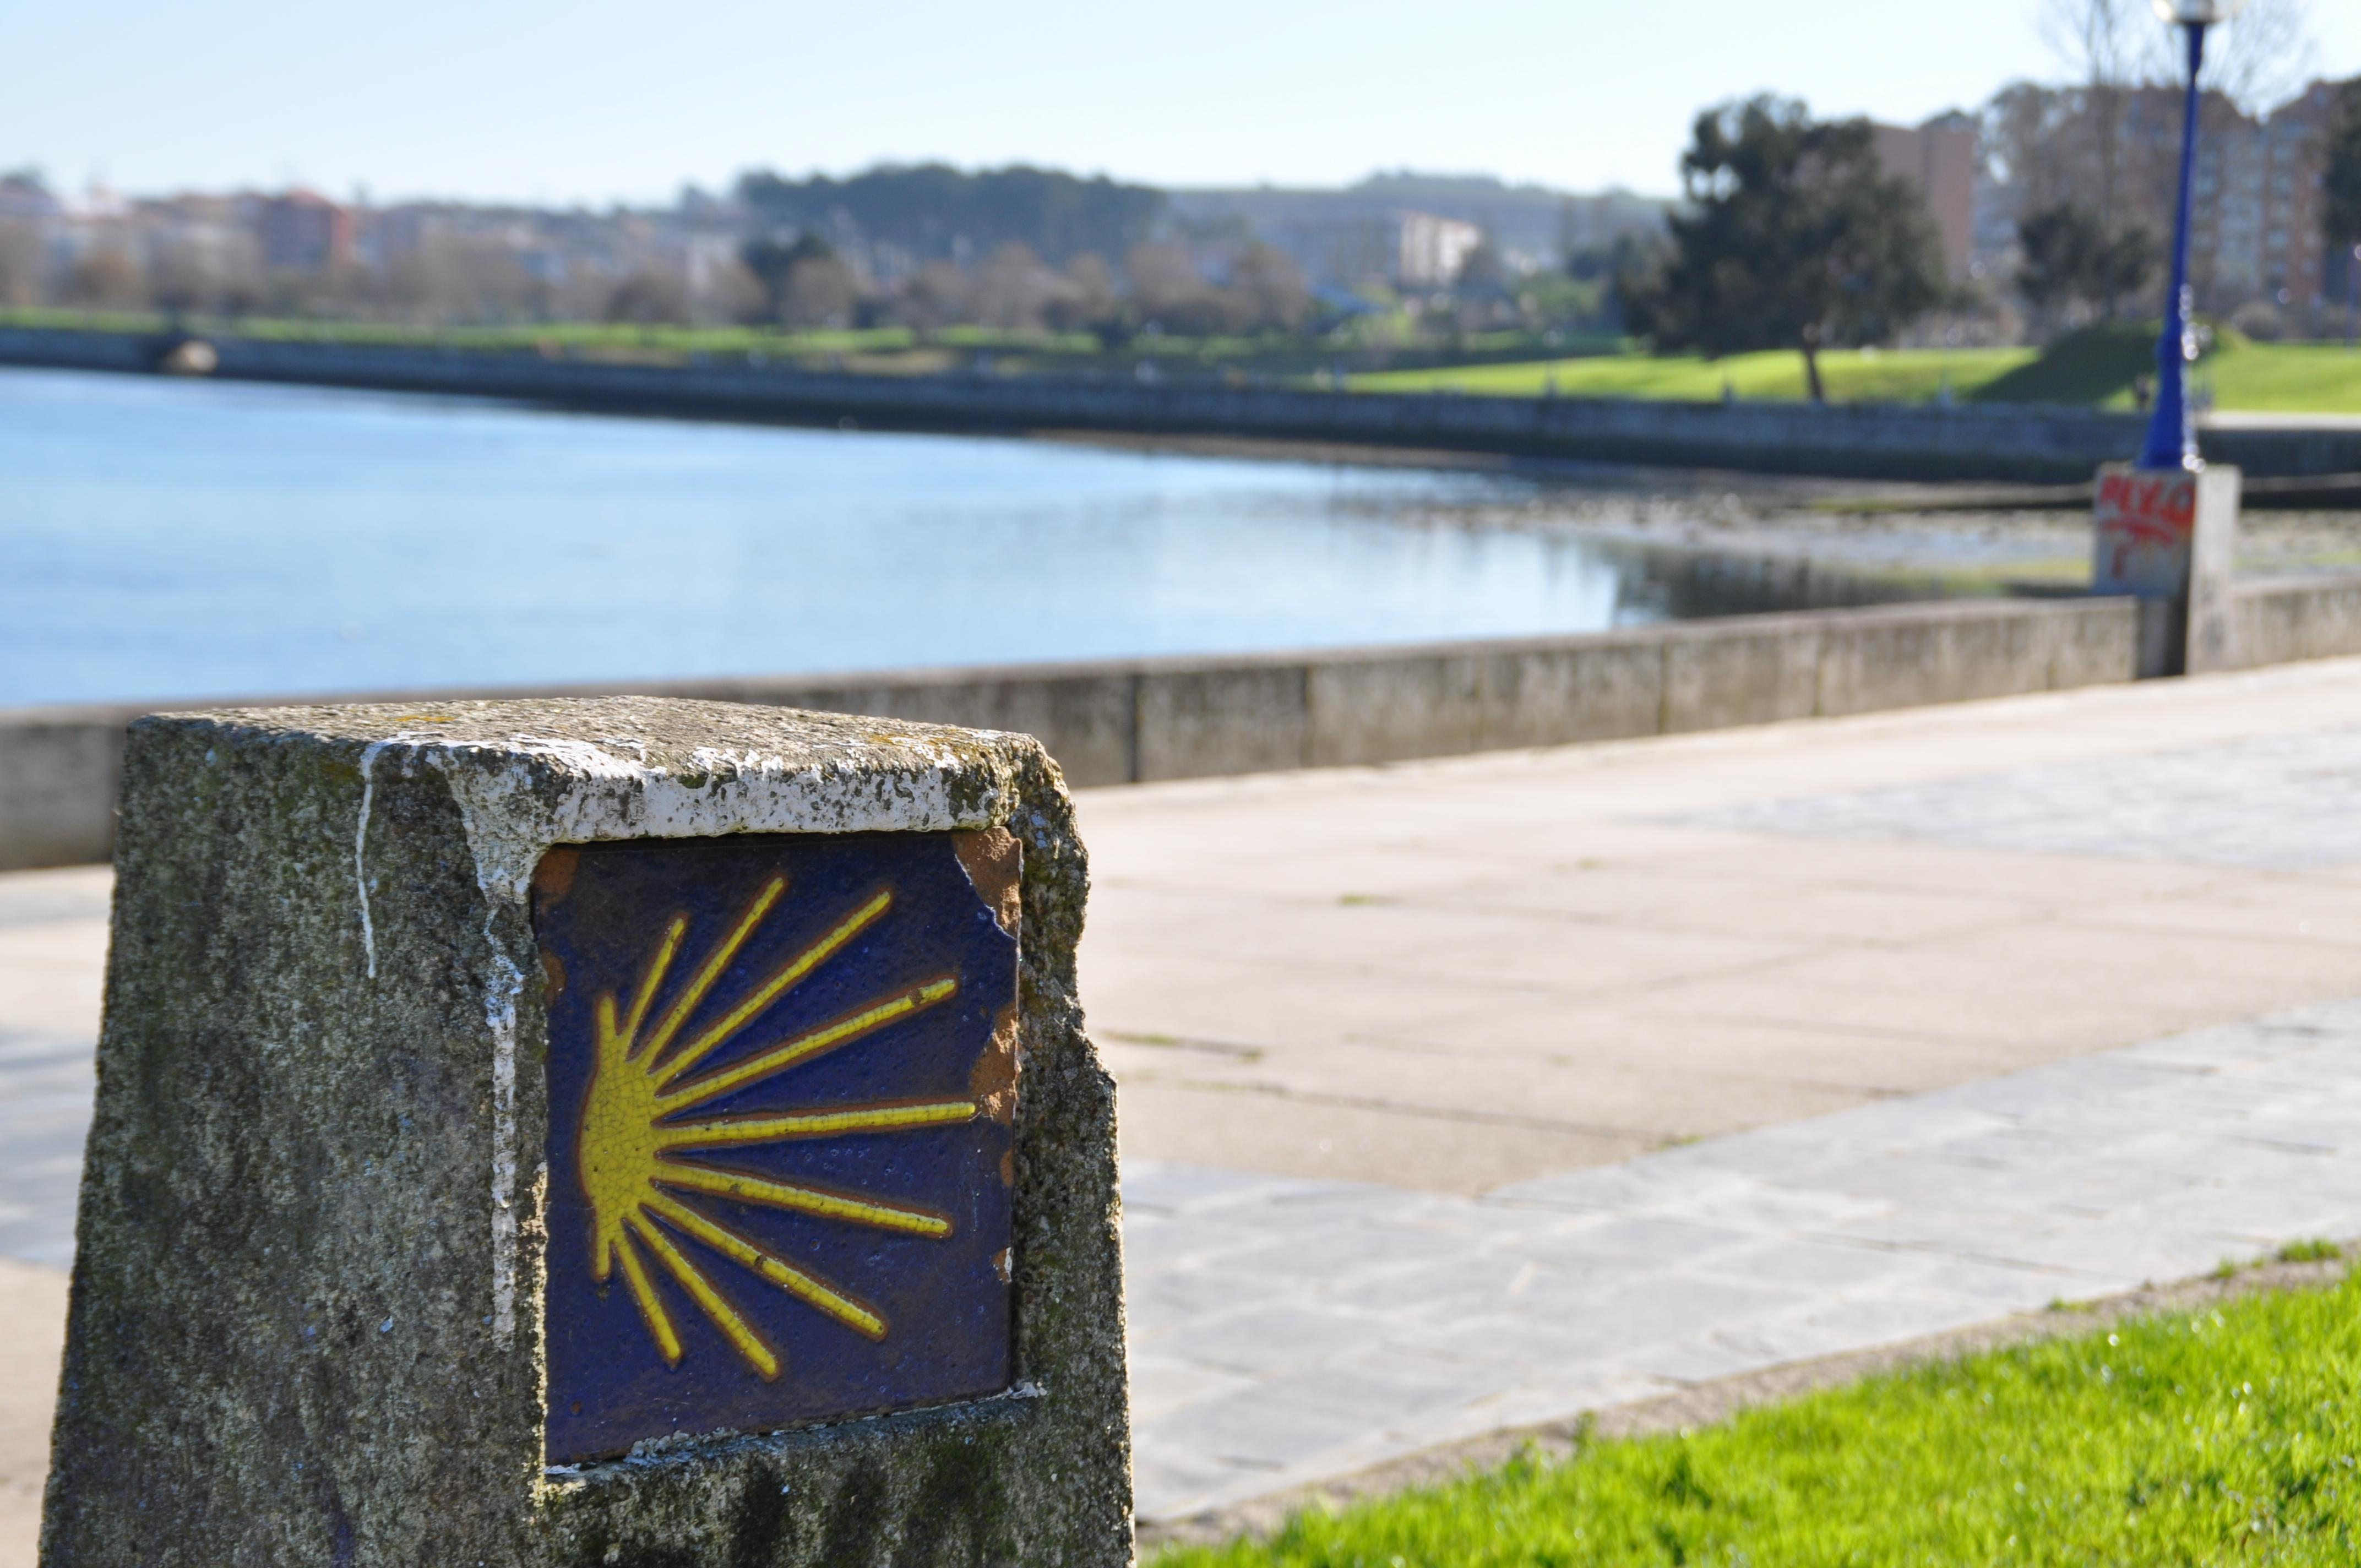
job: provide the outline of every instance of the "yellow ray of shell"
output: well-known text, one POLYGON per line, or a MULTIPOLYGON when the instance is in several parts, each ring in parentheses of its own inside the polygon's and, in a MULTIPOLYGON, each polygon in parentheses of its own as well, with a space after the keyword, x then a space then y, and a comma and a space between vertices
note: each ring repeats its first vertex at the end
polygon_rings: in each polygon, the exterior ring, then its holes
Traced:
POLYGON ((698 1165, 658 1161, 653 1179, 668 1186, 716 1194, 741 1201, 806 1213, 887 1231, 942 1239, 951 1234, 951 1221, 941 1213, 879 1200, 859 1198, 798 1184, 783 1183, 743 1173, 698 1165))
POLYGON ((697 1079, 673 1093, 659 1096, 656 1103, 658 1115, 670 1114, 717 1098, 749 1083, 758 1081, 953 995, 958 988, 956 980, 947 975, 795 1037, 745 1059, 697 1079))
POLYGON ((659 1127, 657 1151, 730 1146, 861 1132, 885 1132, 964 1122, 972 1119, 981 1109, 974 1100, 874 1103, 829 1110, 721 1118, 712 1121, 659 1127))
POLYGON ((651 1060, 658 1058, 708 992, 758 925, 782 895, 787 883, 784 877, 773 877, 755 896, 735 927, 716 948, 685 991, 674 1003, 647 1040, 634 1050, 634 1056, 651 1060))
POLYGON ((594 1005, 595 1056, 596 1072, 614 1070, 628 1053, 628 1041, 620 1033, 616 1014, 616 999, 611 993, 598 996, 594 1005))
POLYGON ((798 953, 722 1018, 651 1071, 659 1088, 669 1083, 737 1033, 785 992, 886 912, 893 899, 890 890, 879 893, 810 947, 798 953))
POLYGON ((618 1230, 610 1234, 603 1221, 598 1219, 594 1212, 594 1225, 591 1240, 591 1277, 595 1282, 604 1284, 611 1276, 614 1253, 620 1249, 627 1240, 618 1230))
POLYGON ((882 1340, 888 1330, 884 1320, 863 1304, 841 1293, 827 1282, 774 1256, 756 1244, 659 1191, 651 1191, 645 1201, 647 1207, 671 1223, 812 1306, 874 1340, 882 1340))
MULTIPOLYGON (((633 1210, 627 1222, 740 1353, 766 1382, 776 1377, 781 1367, 776 1355, 753 1328, 737 1312, 705 1275, 638 1211, 633 1210)), ((674 1211, 697 1222, 701 1218, 659 1194, 650 1193, 650 1206, 672 1218, 674 1211)), ((691 1225, 682 1227, 697 1234, 699 1228, 691 1225)))
MULTIPOLYGON (((676 1331, 653 1286, 629 1235, 620 1234, 613 1238, 613 1252, 620 1259, 629 1288, 647 1327, 667 1365, 677 1366, 682 1357, 682 1348, 676 1331)), ((602 1280, 607 1277, 603 1269, 596 1277, 602 1280)))
POLYGON ((628 1054, 631 1042, 635 1040, 686 931, 687 922, 685 916, 675 916, 651 959, 632 1000, 628 1023, 618 1032, 628 1054))

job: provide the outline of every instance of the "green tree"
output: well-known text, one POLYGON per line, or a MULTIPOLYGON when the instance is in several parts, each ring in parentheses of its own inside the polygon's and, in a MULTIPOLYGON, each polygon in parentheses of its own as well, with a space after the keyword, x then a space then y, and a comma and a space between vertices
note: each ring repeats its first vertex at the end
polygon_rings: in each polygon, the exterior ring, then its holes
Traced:
POLYGON ((738 181, 738 195, 771 227, 803 230, 850 224, 866 242, 894 246, 922 260, 983 256, 1007 243, 1019 243, 1056 265, 1087 251, 1114 256, 1147 240, 1168 200, 1160 190, 1022 166, 969 172, 939 163, 906 167, 881 166, 840 181, 819 175, 796 181, 762 170, 748 172, 738 181))
POLYGON ((1240 316, 1254 329, 1290 333, 1300 328, 1312 309, 1312 296, 1303 273, 1290 258, 1272 247, 1258 243, 1247 245, 1232 264, 1228 278, 1228 290, 1238 300, 1240 316))
POLYGON ((2145 228, 2132 227, 2110 236, 2094 214, 2072 203, 2061 203, 2027 215, 2016 226, 2023 260, 2015 281, 2019 291, 2037 311, 2054 312, 2079 302, 2092 303, 2112 319, 2121 296, 2139 290, 2155 270, 2159 256, 2155 239, 2145 228))
POLYGON ((1938 232, 1916 185, 1882 171, 1867 121, 1815 122, 1799 103, 1763 96, 1700 113, 1681 168, 1689 210, 1670 219, 1673 254, 1653 277, 1632 280, 1623 291, 1628 324, 1661 350, 1694 348, 1712 356, 1776 347, 1801 348, 1812 400, 1826 400, 1817 356, 1823 347, 1881 343, 1949 297, 1938 232))
POLYGON ((785 320, 790 307, 791 282, 800 266, 811 277, 811 264, 835 264, 838 260, 832 248, 817 235, 804 234, 789 242, 766 236, 747 241, 741 247, 739 258, 761 287, 764 297, 763 320, 774 322, 785 320))
POLYGON ((643 325, 685 323, 690 319, 686 283, 676 272, 642 267, 621 280, 608 296, 603 313, 606 322, 643 325))
POLYGON ((29 306, 40 302, 47 268, 46 248, 40 230, 34 223, 22 220, 0 220, 0 306, 29 306))

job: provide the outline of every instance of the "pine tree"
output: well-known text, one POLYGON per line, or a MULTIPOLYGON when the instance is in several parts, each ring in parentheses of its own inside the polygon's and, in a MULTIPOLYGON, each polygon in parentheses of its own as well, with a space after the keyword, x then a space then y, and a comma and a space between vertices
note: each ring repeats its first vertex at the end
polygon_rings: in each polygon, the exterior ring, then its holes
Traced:
POLYGON ((1670 220, 1674 254, 1653 278, 1630 280, 1624 291, 1629 322, 1659 350, 1697 349, 1709 356, 1791 345, 1802 350, 1812 399, 1826 400, 1817 358, 1821 348, 1883 342, 1949 296, 1938 232, 1922 194, 1913 181, 1883 173, 1877 158, 1867 121, 1814 122, 1800 103, 1764 96, 1700 114, 1681 168, 1691 211, 1670 220))

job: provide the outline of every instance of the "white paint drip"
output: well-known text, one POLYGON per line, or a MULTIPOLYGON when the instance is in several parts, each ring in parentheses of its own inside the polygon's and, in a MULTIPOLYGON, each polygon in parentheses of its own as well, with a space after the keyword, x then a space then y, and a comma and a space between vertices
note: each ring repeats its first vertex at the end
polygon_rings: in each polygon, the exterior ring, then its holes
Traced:
POLYGON ((364 748, 359 765, 363 787, 354 841, 354 862, 357 895, 368 980, 376 979, 376 962, 368 882, 364 862, 365 841, 373 801, 373 767, 378 755, 393 740, 380 740, 364 748))
POLYGON ((647 764, 645 742, 620 738, 591 741, 519 735, 501 741, 461 740, 404 731, 368 744, 362 754, 363 797, 355 839, 355 867, 368 975, 376 978, 374 938, 363 860, 377 757, 390 746, 406 745, 444 775, 458 808, 485 902, 484 932, 491 967, 482 1004, 492 1044, 491 1256, 494 1339, 503 1348, 514 1341, 518 1281, 517 1024, 524 975, 500 941, 495 922, 503 907, 524 916, 531 879, 545 851, 555 844, 644 838, 697 838, 768 831, 933 831, 987 826, 998 790, 987 791, 972 815, 952 810, 949 785, 960 758, 914 739, 897 741, 897 751, 933 765, 882 772, 791 762, 778 756, 707 748, 692 751, 688 768, 703 781, 690 786, 668 770, 647 764), (619 758, 603 746, 630 747, 639 759, 619 758))
POLYGON ((523 975, 500 947, 493 925, 495 911, 488 901, 484 932, 497 976, 485 995, 486 1020, 493 1040, 493 1124, 492 1198, 493 1328, 495 1343, 505 1347, 513 1338, 515 1324, 517 1223, 514 1203, 518 1152, 515 1101, 517 1000, 522 989, 523 975))
POLYGON ((389 745, 413 744, 429 738, 409 731, 398 731, 393 735, 365 746, 358 764, 363 788, 357 821, 354 844, 354 864, 357 897, 365 953, 367 977, 373 981, 377 973, 372 916, 364 857, 367 835, 373 804, 374 783, 373 769, 378 757, 389 745))

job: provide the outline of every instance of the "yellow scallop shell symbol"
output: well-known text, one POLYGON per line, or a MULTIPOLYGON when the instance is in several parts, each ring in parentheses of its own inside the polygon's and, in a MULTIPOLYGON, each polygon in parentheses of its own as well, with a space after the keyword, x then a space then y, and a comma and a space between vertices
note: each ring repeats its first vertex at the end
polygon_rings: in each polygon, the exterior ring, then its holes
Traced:
POLYGON ((871 1306, 700 1212, 691 1195, 705 1195, 939 1240, 952 1231, 950 1217, 920 1208, 773 1179, 687 1157, 711 1151, 852 1134, 889 1133, 966 1122, 980 1113, 974 1099, 884 1102, 694 1119, 699 1107, 787 1071, 953 996, 958 982, 950 975, 927 981, 692 1077, 697 1065, 742 1035, 767 1008, 888 912, 893 893, 880 891, 752 988, 719 1018, 676 1046, 686 1024, 786 890, 785 877, 771 879, 650 1027, 664 982, 687 932, 685 916, 670 921, 627 1005, 610 992, 595 1001, 595 1061, 579 1131, 579 1178, 592 1210, 591 1276, 603 1284, 618 1264, 658 1353, 673 1366, 683 1358, 682 1342, 642 1250, 655 1260, 765 1381, 779 1375, 780 1356, 673 1237, 689 1237, 873 1341, 884 1338, 889 1325, 871 1306))

